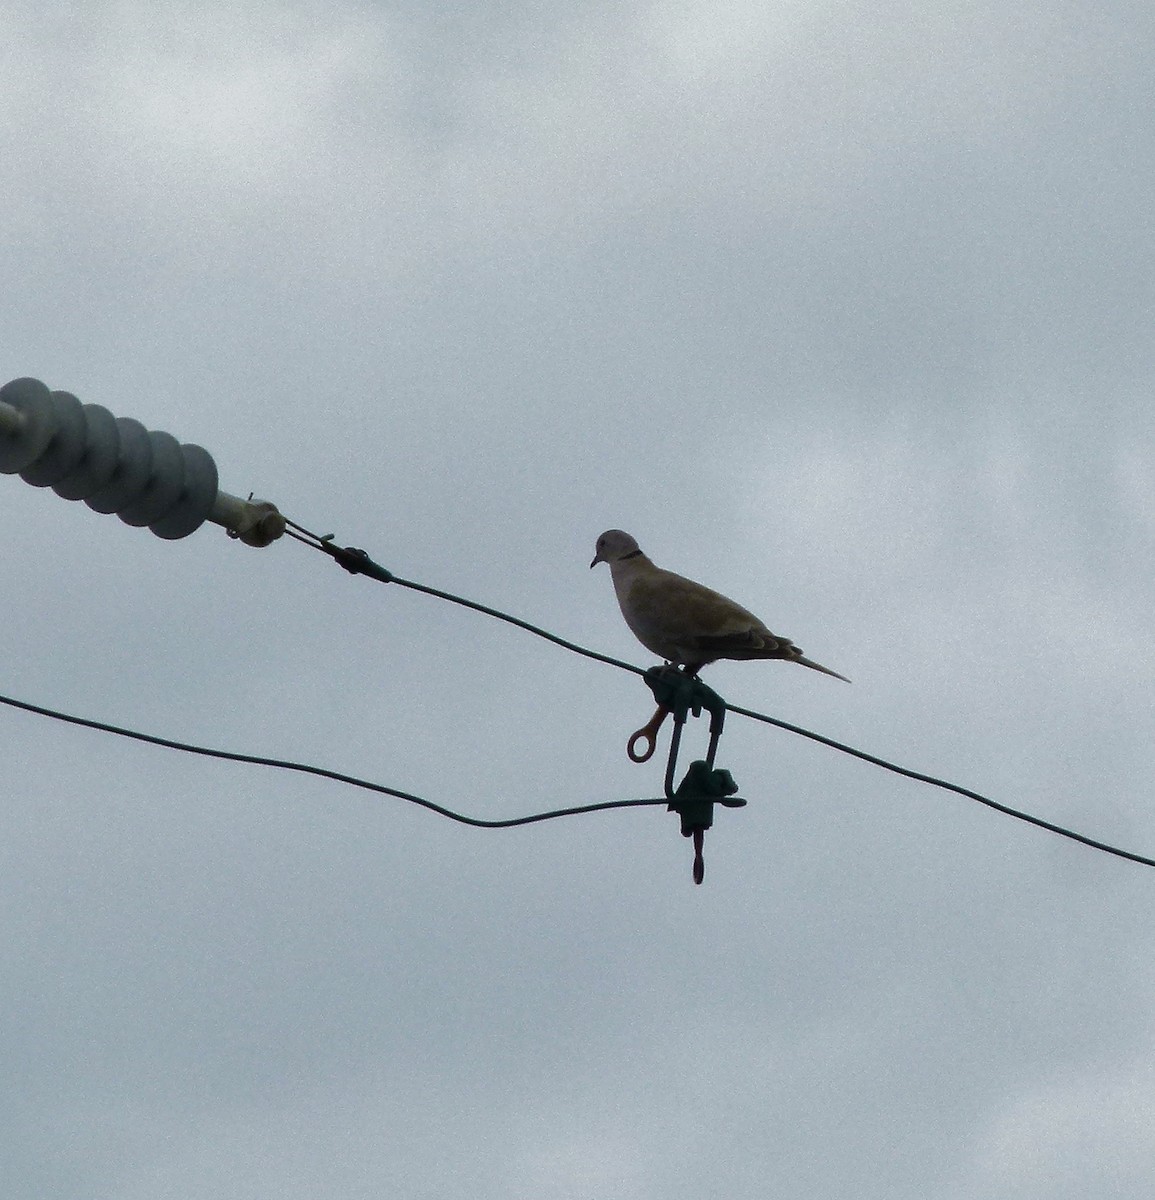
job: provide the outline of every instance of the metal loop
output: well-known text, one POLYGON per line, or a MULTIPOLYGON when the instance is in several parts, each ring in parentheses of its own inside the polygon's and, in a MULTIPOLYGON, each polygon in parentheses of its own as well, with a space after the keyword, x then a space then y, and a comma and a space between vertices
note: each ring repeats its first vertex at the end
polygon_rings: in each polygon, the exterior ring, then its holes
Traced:
POLYGON ((627 744, 627 755, 634 763, 643 763, 649 760, 654 754, 657 742, 657 735, 670 710, 660 706, 647 724, 632 735, 627 744), (640 754, 635 751, 635 747, 638 742, 647 742, 647 748, 640 754))

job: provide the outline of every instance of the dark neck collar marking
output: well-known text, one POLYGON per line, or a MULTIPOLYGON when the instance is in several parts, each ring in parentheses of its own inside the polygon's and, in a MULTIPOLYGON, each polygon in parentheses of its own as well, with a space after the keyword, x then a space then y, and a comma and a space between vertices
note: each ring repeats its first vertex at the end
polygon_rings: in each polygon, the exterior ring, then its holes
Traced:
POLYGON ((642 556, 643 552, 639 548, 620 557, 619 561, 623 561, 637 557, 642 556))

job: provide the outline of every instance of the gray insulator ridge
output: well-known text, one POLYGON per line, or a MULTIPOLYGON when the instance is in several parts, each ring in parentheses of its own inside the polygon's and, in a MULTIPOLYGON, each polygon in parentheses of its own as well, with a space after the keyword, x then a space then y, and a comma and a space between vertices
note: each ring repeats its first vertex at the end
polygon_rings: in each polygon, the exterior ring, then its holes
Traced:
POLYGON ((132 418, 117 418, 100 405, 82 403, 68 392, 52 391, 38 379, 22 378, 0 386, 0 401, 22 414, 18 429, 0 428, 0 473, 17 474, 33 486, 48 487, 67 500, 82 500, 97 512, 117 514, 126 524, 148 528, 160 538, 175 540, 191 534, 209 517, 218 494, 218 472, 212 456, 200 446, 180 443, 168 433, 149 431, 132 418))

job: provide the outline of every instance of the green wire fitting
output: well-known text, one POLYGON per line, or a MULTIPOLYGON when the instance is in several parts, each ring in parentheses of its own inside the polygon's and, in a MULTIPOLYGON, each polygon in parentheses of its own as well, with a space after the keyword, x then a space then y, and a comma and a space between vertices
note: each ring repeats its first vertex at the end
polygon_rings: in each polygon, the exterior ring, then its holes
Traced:
POLYGON ((674 726, 666 772, 665 791, 668 799, 672 800, 675 794, 674 779, 682 729, 690 715, 700 717, 704 709, 710 713, 710 738, 706 758, 707 767, 713 768, 717 747, 723 728, 727 705, 721 697, 698 678, 668 664, 648 669, 643 676, 659 707, 650 725, 634 735, 628 746, 628 754, 636 761, 643 761, 649 754, 639 757, 632 751, 635 740, 646 737, 651 745, 659 727, 667 713, 673 716, 674 726))
POLYGON ((626 750, 633 761, 646 761, 652 752, 656 733, 667 713, 674 717, 674 725, 665 777, 665 793, 669 801, 668 810, 679 813, 682 836, 694 839, 693 879, 699 885, 704 877, 703 844, 705 831, 712 827, 715 802, 734 808, 743 807, 748 802, 734 796, 738 786, 728 771, 713 767, 727 707, 725 701, 698 678, 668 664, 648 669, 643 676, 659 707, 650 723, 631 738, 626 750), (710 713, 710 738, 706 759, 692 762, 682 782, 675 788, 674 781, 682 729, 689 715, 699 717, 704 709, 710 713), (633 747, 641 740, 649 741, 649 750, 639 756, 633 747))
POLYGON ((696 760, 691 763, 686 775, 669 803, 668 811, 677 811, 681 820, 681 834, 688 838, 697 830, 704 831, 712 827, 714 803, 720 803, 727 807, 736 808, 746 806, 747 800, 735 796, 738 786, 728 770, 711 768, 705 760, 696 760))
POLYGON ((643 677, 659 706, 668 710, 680 721, 684 721, 689 714, 699 718, 704 707, 715 719, 720 719, 726 711, 725 701, 715 692, 695 676, 690 676, 672 666, 655 666, 645 671, 643 677))
POLYGON ((687 774, 670 799, 669 810, 678 812, 681 822, 681 832, 684 837, 692 837, 694 849, 693 878, 695 884, 701 884, 704 877, 703 843, 705 831, 712 826, 715 802, 734 808, 745 806, 747 801, 733 795, 737 790, 737 785, 728 771, 714 768, 705 760, 696 760, 690 764, 687 774))
POLYGON ((336 546, 333 541, 333 535, 324 535, 316 539, 318 547, 333 558, 350 574, 363 574, 384 583, 392 583, 395 577, 390 571, 373 561, 365 551, 357 548, 336 546))

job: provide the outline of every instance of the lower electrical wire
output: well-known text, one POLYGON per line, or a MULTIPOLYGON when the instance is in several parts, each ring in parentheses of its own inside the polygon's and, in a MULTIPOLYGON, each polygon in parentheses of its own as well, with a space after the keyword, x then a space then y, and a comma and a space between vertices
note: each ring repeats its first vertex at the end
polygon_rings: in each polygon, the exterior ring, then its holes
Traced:
POLYGON ((647 798, 600 802, 552 810, 514 818, 487 820, 462 814, 417 795, 322 767, 269 757, 219 750, 132 730, 105 722, 80 717, 1 695, 0 702, 13 708, 67 723, 149 744, 205 757, 268 767, 311 775, 392 797, 420 806, 461 824, 482 828, 508 828, 565 816, 621 808, 667 805, 667 798, 647 798))
MULTIPOLYGON (((0 695, 0 704, 59 721, 153 745, 210 758, 256 765, 316 776, 418 805, 459 823, 480 828, 509 828, 561 817, 613 809, 665 805, 668 798, 644 798, 600 802, 551 810, 513 818, 488 820, 465 815, 414 794, 323 767, 269 757, 215 749, 129 729, 0 695)), ((749 709, 728 705, 729 711, 793 733, 915 781, 956 793, 1001 813, 1111 855, 1143 865, 1155 867, 1155 859, 1122 849, 998 802, 962 786, 893 763, 820 734, 749 709)))

